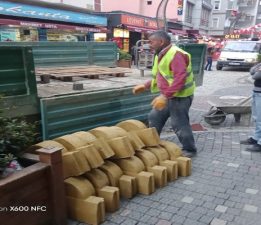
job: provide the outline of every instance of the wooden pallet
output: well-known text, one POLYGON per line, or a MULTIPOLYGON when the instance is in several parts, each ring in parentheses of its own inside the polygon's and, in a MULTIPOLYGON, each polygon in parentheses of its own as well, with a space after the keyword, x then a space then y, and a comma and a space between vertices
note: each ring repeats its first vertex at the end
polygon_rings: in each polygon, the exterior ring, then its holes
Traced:
POLYGON ((40 77, 42 82, 46 83, 49 82, 50 78, 65 81, 72 81, 73 76, 74 77, 82 77, 92 79, 99 79, 100 74, 101 75, 106 75, 118 77, 123 77, 125 73, 129 73, 133 72, 129 69, 119 67, 113 68, 97 66, 72 66, 70 67, 63 67, 41 68, 36 68, 36 75, 40 77))

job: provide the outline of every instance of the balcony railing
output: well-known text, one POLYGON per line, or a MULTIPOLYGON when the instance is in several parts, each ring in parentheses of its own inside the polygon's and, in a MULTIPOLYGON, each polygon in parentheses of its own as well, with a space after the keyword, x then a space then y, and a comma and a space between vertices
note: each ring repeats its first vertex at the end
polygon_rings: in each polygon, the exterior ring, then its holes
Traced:
POLYGON ((203 0, 202 2, 202 6, 203 5, 209 8, 210 9, 214 8, 213 7, 211 3, 211 0, 203 0))

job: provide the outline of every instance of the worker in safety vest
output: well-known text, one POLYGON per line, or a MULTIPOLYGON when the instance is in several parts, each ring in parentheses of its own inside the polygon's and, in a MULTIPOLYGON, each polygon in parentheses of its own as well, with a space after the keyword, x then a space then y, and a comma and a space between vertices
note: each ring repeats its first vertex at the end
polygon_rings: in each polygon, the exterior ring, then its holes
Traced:
POLYGON ((192 103, 195 85, 191 62, 191 55, 176 46, 171 44, 171 37, 164 31, 157 31, 149 35, 150 48, 154 50, 155 52, 154 64, 152 70, 152 80, 148 81, 144 84, 138 85, 133 88, 133 93, 138 94, 148 89, 150 89, 152 93, 160 92, 160 95, 155 98, 151 103, 152 109, 149 115, 149 126, 156 128, 159 134, 170 116, 171 121, 171 125, 182 145, 183 155, 189 157, 193 157, 197 152, 193 135, 189 119, 189 110, 192 103))

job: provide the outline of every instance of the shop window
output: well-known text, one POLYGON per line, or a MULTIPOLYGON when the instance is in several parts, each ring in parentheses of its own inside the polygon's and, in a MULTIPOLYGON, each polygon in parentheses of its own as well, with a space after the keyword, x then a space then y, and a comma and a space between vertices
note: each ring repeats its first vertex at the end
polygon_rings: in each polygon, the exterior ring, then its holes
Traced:
POLYGON ((30 30, 23 30, 23 35, 30 35, 30 30))

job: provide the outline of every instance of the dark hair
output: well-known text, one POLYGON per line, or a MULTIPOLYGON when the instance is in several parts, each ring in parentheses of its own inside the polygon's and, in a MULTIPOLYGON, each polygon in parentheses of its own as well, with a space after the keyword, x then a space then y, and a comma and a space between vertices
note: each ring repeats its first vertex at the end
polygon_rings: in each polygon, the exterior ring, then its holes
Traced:
POLYGON ((168 33, 162 30, 158 30, 160 31, 156 31, 150 34, 149 37, 155 36, 157 38, 165 40, 168 42, 171 42, 171 38, 168 34, 168 33))

